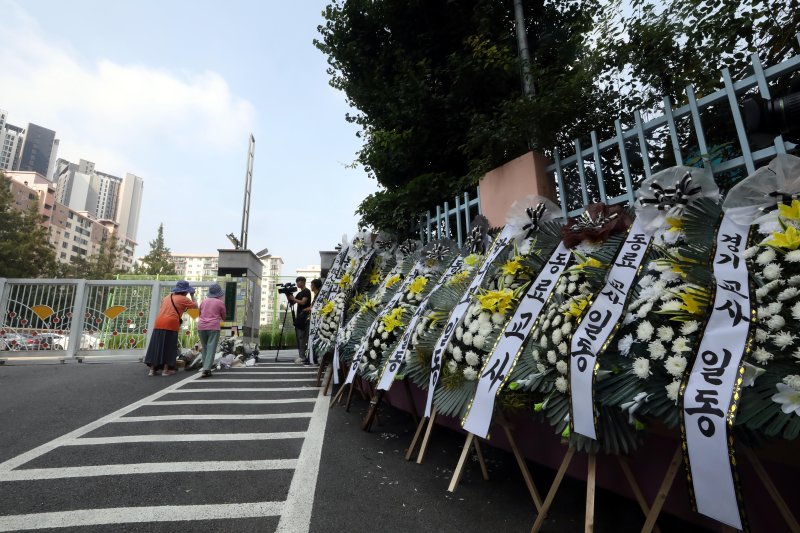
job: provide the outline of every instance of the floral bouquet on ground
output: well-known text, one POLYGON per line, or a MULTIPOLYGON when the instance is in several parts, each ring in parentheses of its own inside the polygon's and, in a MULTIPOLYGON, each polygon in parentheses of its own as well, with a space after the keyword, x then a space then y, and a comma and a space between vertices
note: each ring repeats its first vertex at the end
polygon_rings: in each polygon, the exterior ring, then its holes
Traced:
POLYGON ((395 293, 395 295, 381 312, 381 316, 378 323, 370 335, 363 340, 366 344, 365 355, 360 362, 359 373, 373 383, 378 380, 388 359, 400 340, 411 318, 433 288, 439 278, 458 252, 452 240, 440 241, 436 240, 426 245, 420 258, 401 286, 402 294, 395 293))
MULTIPOLYGON (((527 392, 536 397, 534 410, 543 413, 557 432, 570 439, 570 444, 580 449, 598 449, 597 442, 577 434, 571 435, 569 429, 570 400, 568 395, 569 341, 573 332, 595 293, 601 289, 607 272, 623 242, 632 220, 630 214, 619 206, 608 206, 601 204, 591 204, 580 217, 570 219, 562 229, 562 241, 572 249, 572 264, 557 281, 554 291, 542 310, 539 320, 526 342, 518 362, 509 379, 509 383, 501 394, 501 403, 504 396, 527 392)), ((600 424, 602 428, 611 427, 616 428, 613 438, 603 441, 611 444, 605 448, 613 451, 629 449, 635 440, 626 422, 621 425, 614 411, 600 410, 600 424)))
POLYGON ((357 300, 354 315, 348 322, 340 340, 340 357, 344 367, 350 363, 364 337, 369 331, 379 312, 401 286, 404 279, 416 263, 421 253, 420 246, 416 241, 408 240, 398 247, 395 253, 394 266, 387 272, 382 277, 376 289, 365 294, 357 300))
POLYGON ((716 230, 721 214, 718 189, 712 178, 701 168, 674 167, 658 173, 645 180, 637 193, 636 208, 637 216, 646 219, 653 234, 653 244, 643 262, 642 272, 632 290, 625 318, 600 360, 600 371, 605 377, 597 382, 597 401, 605 406, 621 408, 636 427, 643 427, 642 416, 656 416, 669 427, 676 427, 679 421, 678 394, 684 375, 690 371, 703 329, 708 306, 712 297, 709 288, 713 286, 711 267, 716 230))
POLYGON ((796 326, 800 320, 800 200, 800 158, 788 155, 778 155, 767 167, 763 167, 736 186, 730 191, 724 204, 725 211, 737 222, 743 224, 752 223, 750 239, 752 245, 745 252, 751 277, 754 283, 757 312, 753 345, 747 358, 741 402, 736 424, 739 429, 747 428, 749 434, 764 437, 780 436, 786 439, 794 439, 800 435, 800 339, 796 326))

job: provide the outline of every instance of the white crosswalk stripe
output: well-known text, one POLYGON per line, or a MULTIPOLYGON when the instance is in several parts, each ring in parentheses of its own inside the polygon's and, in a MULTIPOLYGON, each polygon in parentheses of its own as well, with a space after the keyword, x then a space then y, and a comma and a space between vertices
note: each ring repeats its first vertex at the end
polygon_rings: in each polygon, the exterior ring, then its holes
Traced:
POLYGON ((260 530, 287 533, 308 533, 328 410, 328 400, 314 383, 317 370, 297 365, 267 362, 218 372, 208 381, 193 373, 152 395, 0 464, 0 493, 36 494, 36 502, 17 497, 18 510, 0 512, 0 532, 73 527, 105 526, 112 531, 115 525, 157 522, 187 522, 213 520, 219 531, 238 531, 238 519, 266 519, 260 530), (187 490, 166 491, 156 502, 129 497, 98 489, 97 501, 84 499, 71 508, 48 504, 46 494, 38 494, 46 482, 79 483, 83 491, 108 479, 135 492, 140 483, 142 491, 153 490, 165 476, 187 490), (208 488, 217 486, 216 476, 224 476, 232 492, 218 495, 208 488), (269 476, 272 482, 262 487, 252 475, 269 476), (250 490, 237 504, 237 488, 250 490), (266 488, 270 492, 251 497, 252 491, 266 488), (204 497, 192 502, 192 490, 204 497))

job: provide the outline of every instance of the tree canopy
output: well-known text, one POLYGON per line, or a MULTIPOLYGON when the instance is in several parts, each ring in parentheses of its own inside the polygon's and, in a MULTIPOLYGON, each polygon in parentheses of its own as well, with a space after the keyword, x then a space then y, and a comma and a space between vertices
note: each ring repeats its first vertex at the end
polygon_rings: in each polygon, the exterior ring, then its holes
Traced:
POLYGON ((146 256, 142 259, 141 266, 137 266, 135 274, 158 275, 176 275, 175 266, 171 259, 171 253, 169 248, 165 246, 163 223, 159 225, 156 239, 150 242, 150 250, 146 256))
POLYGON ((45 277, 54 273, 56 266, 55 253, 49 242, 47 230, 41 225, 43 218, 39 213, 37 201, 32 199, 27 209, 18 211, 13 205, 14 200, 10 188, 10 180, 0 172, 0 277, 17 278, 45 277))
POLYGON ((617 116, 629 124, 634 110, 659 111, 665 96, 683 104, 685 86, 692 82, 701 96, 721 87, 720 69, 727 65, 736 77, 746 70, 750 52, 758 52, 768 65, 799 52, 794 34, 800 22, 799 0, 678 0, 666 4, 650 0, 522 0, 536 94, 523 95, 512 0, 334 0, 326 9, 315 45, 327 55, 332 86, 343 91, 354 110, 345 119, 358 125, 365 144, 355 157, 382 189, 366 198, 358 208, 362 225, 408 235, 413 218, 474 185, 485 172, 533 148, 550 156, 553 148, 563 147, 595 130, 602 136, 611 133, 617 116))

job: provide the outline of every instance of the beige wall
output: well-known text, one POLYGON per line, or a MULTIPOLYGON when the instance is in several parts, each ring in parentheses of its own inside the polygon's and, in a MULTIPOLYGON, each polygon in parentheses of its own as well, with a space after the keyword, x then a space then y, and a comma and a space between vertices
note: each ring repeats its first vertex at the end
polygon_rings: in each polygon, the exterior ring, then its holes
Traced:
POLYGON ((507 211, 515 201, 529 195, 541 195, 556 201, 556 190, 554 179, 543 171, 548 162, 542 155, 529 152, 487 173, 481 181, 479 193, 482 214, 487 217, 491 226, 499 227, 504 225, 507 211))

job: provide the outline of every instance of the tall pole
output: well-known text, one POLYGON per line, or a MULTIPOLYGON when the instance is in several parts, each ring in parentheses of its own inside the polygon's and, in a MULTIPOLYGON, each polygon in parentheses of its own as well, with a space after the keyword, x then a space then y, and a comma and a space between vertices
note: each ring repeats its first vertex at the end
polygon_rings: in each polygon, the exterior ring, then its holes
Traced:
POLYGON ((254 137, 251 132, 249 139, 248 153, 245 183, 244 200, 240 238, 239 240, 241 249, 247 249, 247 245, 249 224, 249 216, 251 192, 253 168, 255 141, 254 137))
POLYGON ((514 4, 516 33, 518 43, 519 55, 522 62, 522 75, 523 89, 525 96, 535 96, 535 89, 532 78, 530 67, 531 63, 525 26, 525 21, 522 3, 522 0, 514 0, 514 4))

